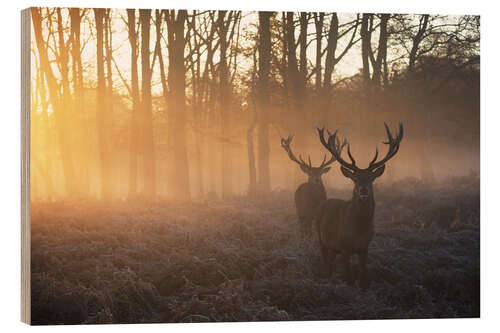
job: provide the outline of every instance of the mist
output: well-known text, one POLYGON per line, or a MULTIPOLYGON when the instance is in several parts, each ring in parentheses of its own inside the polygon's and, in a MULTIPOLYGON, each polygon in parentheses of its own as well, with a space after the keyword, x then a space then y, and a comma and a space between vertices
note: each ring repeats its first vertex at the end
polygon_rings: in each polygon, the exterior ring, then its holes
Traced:
MULTIPOLYGON (((292 148, 297 155, 310 156, 314 164, 331 155, 319 142, 316 127, 325 127, 347 139, 359 165, 366 165, 373 158, 377 144, 382 155, 386 151, 384 122, 394 129, 402 122, 406 131, 399 155, 388 164, 387 174, 380 182, 392 182, 409 177, 434 182, 450 177, 479 172, 479 60, 474 17, 426 16, 430 22, 418 44, 406 35, 423 29, 415 16, 397 15, 385 22, 386 26, 362 35, 360 31, 364 23, 359 15, 345 14, 323 16, 324 28, 317 30, 318 17, 296 17, 300 26, 282 26, 294 17, 284 13, 266 14, 268 35, 259 32, 259 13, 224 12, 224 36, 218 35, 217 21, 210 23, 208 14, 194 11, 185 16, 185 40, 176 41, 174 26, 176 13, 149 12, 148 36, 141 29, 132 31, 124 22, 146 20, 144 11, 137 17, 123 10, 85 11, 80 22, 66 10, 36 9, 42 24, 44 15, 53 15, 60 19, 44 25, 34 25, 31 126, 31 187, 32 200, 58 200, 73 198, 120 200, 141 197, 161 200, 228 197, 279 189, 293 189, 307 178, 280 146, 280 138, 294 134, 292 148), (456 34, 456 42, 445 44, 440 40, 425 39, 430 36, 456 34), (335 51, 332 37, 318 37, 318 32, 341 32, 335 51), (363 66, 352 74, 352 58, 365 60, 370 56, 374 62, 353 61, 363 66), (294 39, 299 45, 292 54, 287 44, 294 39), (409 45, 422 52, 403 54, 409 45), (447 28, 432 28, 440 22, 449 23, 447 28), (79 54, 69 43, 80 43, 79 54), (92 30, 103 33, 97 41, 92 30), (162 38, 163 34, 170 36, 172 45, 162 38), (217 46, 222 37, 225 41, 222 50, 217 46), (65 28, 62 35, 48 34, 65 28), (370 55, 362 50, 371 44, 370 55), (147 37, 149 49, 140 41, 147 37), (96 56, 88 50, 101 50, 96 56), (156 18, 166 15, 164 23, 156 18), (184 53, 176 51, 179 44, 184 53), (260 46, 267 41, 268 49, 260 46)), ((350 187, 350 182, 341 175, 336 164, 324 178, 327 187, 350 187)))

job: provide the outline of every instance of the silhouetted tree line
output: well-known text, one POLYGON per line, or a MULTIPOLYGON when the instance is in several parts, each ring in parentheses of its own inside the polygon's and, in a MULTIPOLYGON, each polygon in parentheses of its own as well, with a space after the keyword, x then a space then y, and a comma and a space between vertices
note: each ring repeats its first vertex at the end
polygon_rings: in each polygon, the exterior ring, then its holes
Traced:
MULTIPOLYGON (((402 119, 409 123, 409 133, 416 139, 413 161, 419 165, 420 177, 431 180, 435 177, 429 149, 436 139, 458 135, 465 147, 478 146, 479 115, 479 16, 465 16, 312 13, 308 12, 265 12, 108 9, 32 8, 34 70, 32 76, 32 183, 34 197, 51 200, 63 196, 79 198, 128 199, 165 197, 181 199, 219 195, 226 198, 243 191, 253 194, 269 191, 273 185, 273 175, 280 173, 277 167, 285 157, 275 142, 280 135, 296 133, 297 151, 305 153, 316 143, 311 134, 314 125, 322 124, 351 129, 362 136, 375 136, 373 124, 388 119, 402 119), (343 76, 339 67, 353 61, 361 67, 353 76, 343 76), (117 56, 122 47, 129 53, 125 59, 117 56), (127 42, 115 42, 125 35, 127 42)), ((298 179, 296 171, 287 174, 298 179)))

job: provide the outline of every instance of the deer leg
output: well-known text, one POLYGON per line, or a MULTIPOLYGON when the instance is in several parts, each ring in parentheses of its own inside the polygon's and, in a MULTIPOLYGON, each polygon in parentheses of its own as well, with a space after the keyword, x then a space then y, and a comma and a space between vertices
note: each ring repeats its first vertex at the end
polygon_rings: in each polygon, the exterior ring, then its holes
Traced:
POLYGON ((299 227, 301 235, 304 236, 304 235, 306 231, 307 217, 303 216, 299 216, 299 227))
POLYGON ((305 219, 301 216, 299 216, 299 231, 301 235, 303 232, 303 223, 304 225, 303 219, 305 219))
POLYGON ((342 261, 344 272, 344 279, 348 284, 352 285, 354 281, 352 275, 350 264, 350 258, 351 254, 346 252, 345 251, 342 255, 342 261))
POLYGON ((336 271, 336 264, 337 252, 332 252, 331 255, 331 269, 332 273, 335 273, 336 271))
POLYGON ((299 218, 300 226, 300 231, 302 235, 302 236, 310 238, 312 235, 312 218, 307 216, 304 216, 299 218))
POLYGON ((370 281, 368 275, 366 266, 367 260, 367 251, 365 251, 359 254, 360 275, 360 286, 363 290, 369 287, 370 281))
POLYGON ((312 235, 312 219, 313 218, 309 217, 305 220, 305 234, 309 239, 312 235))
POLYGON ((332 273, 332 265, 330 257, 330 249, 320 244, 321 253, 323 260, 324 264, 326 268, 327 273, 326 273, 328 277, 330 277, 332 273))

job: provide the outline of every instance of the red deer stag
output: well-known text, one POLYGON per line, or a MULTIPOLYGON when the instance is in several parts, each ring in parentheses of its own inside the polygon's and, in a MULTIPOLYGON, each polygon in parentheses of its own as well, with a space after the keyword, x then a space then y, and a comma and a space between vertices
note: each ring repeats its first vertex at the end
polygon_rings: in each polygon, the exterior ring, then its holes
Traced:
MULTIPOLYGON (((290 147, 291 142, 293 139, 293 135, 290 135, 287 139, 281 138, 281 144, 283 148, 288 154, 289 158, 293 161, 299 164, 301 170, 308 175, 308 182, 301 184, 297 189, 295 193, 295 203, 300 225, 300 229, 303 234, 310 236, 312 223, 317 214, 317 210, 321 203, 327 199, 326 191, 322 181, 322 175, 328 172, 330 169, 329 165, 336 161, 336 159, 333 155, 327 162, 325 155, 321 164, 319 167, 312 167, 310 156, 308 158, 308 163, 304 162, 301 156, 299 154, 299 159, 296 158, 290 147)), ((346 142, 340 143, 337 138, 336 146, 341 151, 346 142)))
POLYGON ((336 144, 337 130, 332 134, 328 131, 328 142, 325 141, 324 129, 317 129, 321 142, 338 161, 341 165, 341 170, 344 176, 351 179, 354 183, 354 188, 351 200, 330 199, 324 202, 318 210, 317 223, 317 228, 322 256, 328 268, 329 276, 334 268, 336 256, 340 254, 346 282, 354 283, 350 267, 350 257, 354 254, 358 255, 361 274, 360 279, 360 287, 367 288, 370 282, 367 276, 366 267, 368 248, 374 233, 374 222, 375 202, 372 185, 375 179, 381 176, 385 169, 385 163, 397 154, 403 135, 403 126, 401 121, 399 127, 399 132, 394 139, 387 125, 384 123, 389 141, 383 143, 389 145, 388 154, 378 162, 378 146, 376 150, 375 156, 366 169, 358 168, 350 150, 350 143, 347 144, 347 153, 352 163, 346 162, 341 156, 341 152, 336 144))

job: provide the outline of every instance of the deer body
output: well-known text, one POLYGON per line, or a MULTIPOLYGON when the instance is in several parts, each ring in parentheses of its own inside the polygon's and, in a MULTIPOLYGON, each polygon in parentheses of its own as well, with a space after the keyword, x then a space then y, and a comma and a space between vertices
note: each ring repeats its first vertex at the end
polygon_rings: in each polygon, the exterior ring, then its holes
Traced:
POLYGON ((337 199, 329 199, 322 204, 318 212, 317 221, 317 229, 321 253, 329 275, 334 269, 335 261, 338 255, 341 255, 345 278, 349 283, 353 283, 353 279, 350 267, 350 257, 353 255, 358 255, 361 268, 360 286, 367 287, 369 283, 366 273, 366 263, 368 248, 374 234, 374 225, 373 220, 375 207, 375 203, 373 197, 365 202, 360 202, 354 197, 348 201, 337 199))
POLYGON ((373 218, 375 205, 374 201, 361 204, 357 203, 355 199, 348 201, 337 199, 329 199, 322 204, 318 212, 317 221, 318 221, 317 228, 320 243, 320 247, 328 249, 338 254, 344 253, 359 254, 367 251, 369 244, 373 238, 374 230, 373 218))
POLYGON ((383 159, 377 162, 378 149, 368 168, 364 169, 358 168, 350 150, 350 144, 347 149, 351 164, 342 159, 341 153, 335 145, 337 132, 330 136, 327 143, 324 137, 324 130, 318 128, 320 140, 324 146, 328 149, 341 165, 341 170, 344 176, 351 179, 354 183, 353 194, 351 200, 330 199, 325 201, 318 210, 317 221, 317 229, 321 253, 330 275, 337 255, 341 255, 345 279, 350 283, 354 283, 350 267, 350 257, 355 254, 359 256, 359 262, 361 270, 360 285, 363 289, 368 287, 369 281, 366 270, 366 264, 369 245, 374 235, 374 224, 375 202, 373 190, 373 182, 385 172, 385 163, 398 152, 400 143, 403 137, 403 128, 401 123, 397 138, 392 137, 389 128, 385 125, 388 137, 389 151, 383 159))
POLYGON ((301 231, 306 234, 310 232, 313 221, 321 204, 327 199, 326 191, 322 183, 314 183, 308 182, 300 185, 295 193, 295 201, 296 209, 299 220, 301 231))

